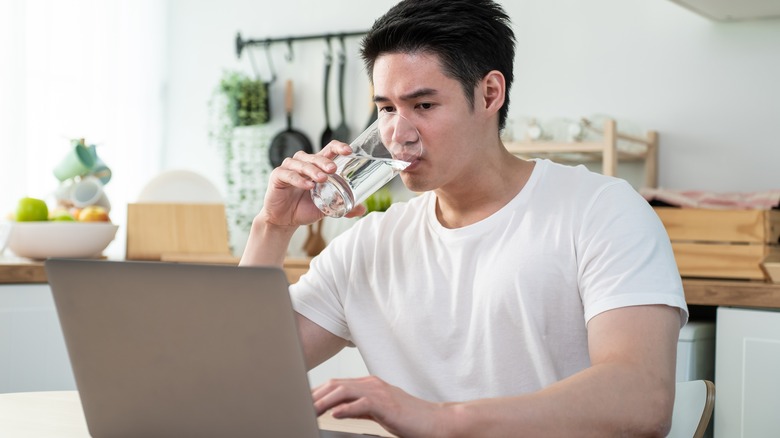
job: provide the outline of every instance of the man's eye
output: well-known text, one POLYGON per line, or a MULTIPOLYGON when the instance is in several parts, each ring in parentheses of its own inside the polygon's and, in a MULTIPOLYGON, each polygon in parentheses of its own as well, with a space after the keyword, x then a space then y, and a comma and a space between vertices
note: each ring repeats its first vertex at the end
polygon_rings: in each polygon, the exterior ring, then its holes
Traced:
POLYGON ((428 109, 432 108, 433 104, 429 103, 422 103, 418 104, 418 107, 424 109, 428 109))
POLYGON ((382 106, 384 107, 379 107, 379 111, 382 112, 388 112, 388 113, 396 111, 395 110, 395 108, 391 106, 382 106))

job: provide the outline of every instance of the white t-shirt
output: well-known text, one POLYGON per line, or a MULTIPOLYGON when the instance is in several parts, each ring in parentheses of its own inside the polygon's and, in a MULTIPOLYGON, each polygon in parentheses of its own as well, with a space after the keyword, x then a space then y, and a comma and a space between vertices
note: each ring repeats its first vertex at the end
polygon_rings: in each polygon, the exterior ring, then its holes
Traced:
POLYGON ((586 322, 601 312, 625 306, 663 304, 680 308, 681 326, 688 318, 681 282, 666 231, 649 204, 625 181, 592 173, 582 166, 570 167, 539 159, 525 187, 502 209, 478 223, 455 229, 444 228, 435 216, 436 197, 433 191, 392 207, 385 213, 371 213, 330 243, 320 256, 312 260, 310 271, 290 288, 295 310, 327 330, 353 343, 360 351, 369 372, 418 397, 432 401, 460 401, 533 392, 589 367, 586 322))

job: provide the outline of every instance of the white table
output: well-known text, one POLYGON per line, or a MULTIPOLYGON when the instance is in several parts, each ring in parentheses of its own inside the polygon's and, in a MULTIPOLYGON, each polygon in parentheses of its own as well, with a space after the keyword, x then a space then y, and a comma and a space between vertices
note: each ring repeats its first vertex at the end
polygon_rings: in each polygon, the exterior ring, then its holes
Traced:
MULTIPOLYGON (((56 391, 54 392, 32 392, 0 394, 0 437, 27 438, 42 438, 46 437, 71 438, 90 438, 77 391, 56 391)), ((338 420, 326 414, 319 418, 320 427, 324 429, 367 434, 389 437, 393 436, 374 422, 366 420, 338 420)))

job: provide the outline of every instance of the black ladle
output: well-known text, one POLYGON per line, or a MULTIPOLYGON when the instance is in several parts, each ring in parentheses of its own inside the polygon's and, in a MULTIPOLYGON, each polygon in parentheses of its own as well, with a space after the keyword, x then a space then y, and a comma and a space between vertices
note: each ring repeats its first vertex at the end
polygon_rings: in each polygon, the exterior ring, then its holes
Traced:
POLYGON ((328 38, 328 51, 326 52, 325 59, 324 81, 323 88, 324 92, 323 96, 325 119, 325 128, 321 136, 320 148, 324 148, 334 137, 333 132, 330 127, 329 122, 329 80, 332 61, 332 56, 330 46, 330 41, 328 38))
POLYGON ((333 136, 334 139, 344 142, 350 142, 350 131, 345 121, 344 96, 344 82, 346 58, 344 42, 341 38, 341 50, 339 54, 339 104, 341 121, 334 131, 333 136))

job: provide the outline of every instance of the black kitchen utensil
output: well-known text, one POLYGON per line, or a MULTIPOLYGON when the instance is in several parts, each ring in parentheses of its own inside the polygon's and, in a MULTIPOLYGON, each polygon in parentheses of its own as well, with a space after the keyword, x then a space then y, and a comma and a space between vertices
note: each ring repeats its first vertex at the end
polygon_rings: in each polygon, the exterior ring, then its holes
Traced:
POLYGON ((333 138, 343 142, 350 142, 350 132, 345 120, 344 97, 344 80, 346 60, 345 48, 343 39, 342 38, 341 43, 342 48, 339 54, 339 103, 341 122, 335 129, 333 133, 333 138))
POLYGON ((370 105, 371 109, 369 119, 366 125, 366 130, 370 126, 377 120, 378 116, 378 109, 376 104, 373 99, 374 99, 374 89, 372 84, 370 87, 370 95, 369 93, 370 101, 370 105))
POLYGON ((313 153, 312 145, 308 138, 301 132, 292 128, 292 119, 293 103, 294 97, 292 80, 286 81, 285 96, 285 106, 287 121, 287 129, 277 134, 272 140, 269 152, 270 164, 275 168, 281 165, 285 158, 292 157, 296 152, 301 151, 309 153, 313 153))
POLYGON ((333 138, 333 132, 330 127, 329 122, 329 80, 332 61, 332 57, 329 46, 329 49, 325 57, 325 66, 323 90, 324 111, 325 117, 325 128, 321 136, 320 148, 324 148, 333 138))

